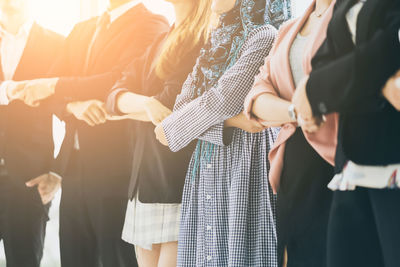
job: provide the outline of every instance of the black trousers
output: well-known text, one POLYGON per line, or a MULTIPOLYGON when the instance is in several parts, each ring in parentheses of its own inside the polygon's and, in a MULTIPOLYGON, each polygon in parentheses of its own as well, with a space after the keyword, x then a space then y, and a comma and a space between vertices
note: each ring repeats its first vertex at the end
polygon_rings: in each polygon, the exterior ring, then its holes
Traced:
POLYGON ((3 242, 6 256, 7 267, 39 267, 43 255, 43 251, 46 228, 48 217, 48 213, 50 205, 43 205, 36 187, 32 188, 26 187, 24 181, 16 177, 0 176, 0 238, 3 242))
POLYGON ((333 201, 329 223, 328 238, 328 267, 356 267, 360 266, 365 267, 396 267, 400 266, 400 190, 391 190, 387 189, 381 190, 358 188, 354 191, 342 192, 334 192, 333 201))
POLYGON ((137 265, 134 246, 123 241, 121 238, 124 222, 128 197, 109 196, 103 193, 90 187, 90 184, 85 183, 85 179, 81 174, 81 167, 78 152, 75 152, 68 169, 68 173, 63 180, 63 188, 60 207, 60 241, 61 263, 63 267, 136 267, 137 265))
POLYGON ((283 172, 281 178, 280 188, 278 192, 277 207, 278 254, 280 266, 282 265, 284 250, 286 247, 288 254, 288 267, 322 267, 326 266, 326 260, 327 228, 332 196, 332 192, 326 188, 334 173, 333 167, 321 158, 313 148, 309 145, 300 129, 297 129, 296 133, 287 141, 285 151, 283 172))

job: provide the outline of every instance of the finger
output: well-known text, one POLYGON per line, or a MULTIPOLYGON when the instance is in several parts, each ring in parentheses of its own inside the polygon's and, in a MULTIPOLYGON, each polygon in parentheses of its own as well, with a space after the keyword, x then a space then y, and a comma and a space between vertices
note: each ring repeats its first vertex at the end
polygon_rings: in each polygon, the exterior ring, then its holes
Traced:
POLYGON ((91 109, 86 112, 87 115, 95 125, 98 125, 103 123, 102 119, 99 117, 95 110, 97 109, 95 108, 93 109, 91 109))
POLYGON ((88 125, 92 127, 96 125, 89 116, 86 115, 88 114, 83 114, 82 119, 82 120, 88 124, 88 125))
POLYGON ((33 187, 41 183, 42 180, 45 179, 47 174, 46 175, 42 175, 31 180, 25 183, 27 187, 33 187))
POLYGON ((102 123, 104 123, 106 121, 107 115, 105 111, 100 107, 98 106, 94 106, 92 111, 93 115, 95 115, 98 121, 102 123))

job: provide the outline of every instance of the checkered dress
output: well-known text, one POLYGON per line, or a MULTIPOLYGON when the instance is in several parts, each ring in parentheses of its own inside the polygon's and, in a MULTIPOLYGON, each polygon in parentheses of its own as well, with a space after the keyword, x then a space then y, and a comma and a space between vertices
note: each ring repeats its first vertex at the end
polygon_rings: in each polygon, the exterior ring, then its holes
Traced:
POLYGON ((192 158, 185 184, 179 237, 178 262, 179 267, 209 266, 222 267, 228 266, 233 267, 264 267, 277 266, 277 248, 275 206, 276 201, 268 182, 269 164, 267 154, 277 134, 276 130, 268 129, 261 133, 251 134, 235 128, 231 133, 223 127, 225 120, 242 112, 243 103, 254 82, 254 78, 269 52, 275 37, 276 31, 272 26, 265 25, 255 29, 248 36, 241 50, 237 61, 219 80, 217 85, 193 100, 193 80, 190 74, 177 101, 174 113, 162 122, 170 148, 175 151, 180 150, 194 140, 198 139, 202 141, 192 158))

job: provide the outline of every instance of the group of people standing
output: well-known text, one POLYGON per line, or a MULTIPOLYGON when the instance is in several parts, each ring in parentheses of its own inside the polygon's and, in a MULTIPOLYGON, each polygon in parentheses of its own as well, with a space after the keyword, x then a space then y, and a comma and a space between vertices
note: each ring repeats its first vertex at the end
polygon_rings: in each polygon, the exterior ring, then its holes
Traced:
POLYGON ((400 0, 314 0, 302 16, 291 20, 291 0, 166 0, 174 5, 176 20, 171 27, 163 17, 150 12, 138 0, 110 0, 108 10, 102 15, 80 23, 64 38, 39 26, 30 19, 27 0, 0 0, 1 18, 0 45, 1 67, 0 102, 0 238, 4 243, 8 267, 39 267, 42 256, 48 210, 55 193, 62 186, 60 210, 60 241, 61 263, 62 267, 152 266, 268 267, 283 266, 293 267, 400 266, 400 214, 397 207, 400 199, 400 108, 400 0), (52 120, 53 113, 66 122, 66 134, 58 157, 53 159, 52 120))

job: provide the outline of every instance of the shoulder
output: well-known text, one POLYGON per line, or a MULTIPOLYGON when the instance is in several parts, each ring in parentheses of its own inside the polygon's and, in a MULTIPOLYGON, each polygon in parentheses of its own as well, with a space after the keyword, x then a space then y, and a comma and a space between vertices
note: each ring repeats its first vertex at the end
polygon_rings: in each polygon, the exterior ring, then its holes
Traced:
POLYGON ((163 16, 158 14, 154 13, 148 9, 142 4, 137 5, 139 6, 133 8, 134 10, 135 8, 137 12, 131 12, 132 15, 135 16, 135 20, 139 22, 141 21, 137 18, 138 12, 140 15, 141 19, 145 19, 146 21, 150 21, 154 23, 158 23, 165 24, 169 26, 168 20, 163 16))
POLYGON ((51 30, 44 27, 36 23, 33 25, 33 29, 36 33, 40 33, 42 40, 44 39, 50 41, 51 41, 54 43, 60 43, 60 44, 64 42, 65 38, 64 36, 51 30))
POLYGON ((78 35, 79 36, 84 33, 88 31, 94 31, 96 27, 99 17, 97 15, 96 17, 90 18, 90 19, 79 22, 76 24, 75 25, 70 33, 69 32, 68 38, 70 38, 72 36, 78 35))
POLYGON ((263 25, 251 31, 246 39, 245 43, 244 44, 244 49, 259 49, 259 48, 267 46, 272 45, 275 39, 277 34, 277 30, 271 25, 263 25))

